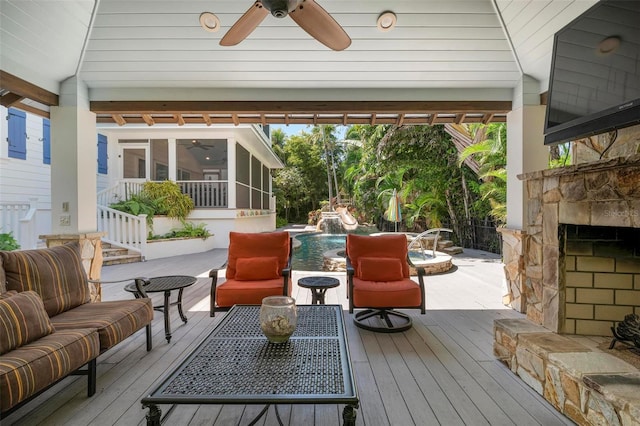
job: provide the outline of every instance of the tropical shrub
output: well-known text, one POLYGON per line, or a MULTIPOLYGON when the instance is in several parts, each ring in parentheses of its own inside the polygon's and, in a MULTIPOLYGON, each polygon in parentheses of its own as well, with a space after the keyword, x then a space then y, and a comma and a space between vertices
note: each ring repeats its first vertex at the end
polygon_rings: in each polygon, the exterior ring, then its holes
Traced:
POLYGON ((6 251, 10 251, 20 249, 20 246, 16 239, 13 236, 12 232, 7 233, 0 233, 0 250, 6 251))
POLYGON ((182 225, 184 227, 177 229, 172 229, 169 233, 162 235, 154 235, 148 239, 155 240, 159 239, 182 238, 200 238, 205 239, 211 236, 211 234, 207 228, 205 223, 196 224, 189 222, 184 222, 183 220, 182 225))
POLYGON ((153 201, 156 208, 155 214, 161 215, 165 215, 170 218, 185 220, 194 207, 193 200, 187 194, 183 194, 179 186, 176 182, 167 180, 168 181, 156 182, 149 181, 144 183, 142 193, 143 196, 153 201))

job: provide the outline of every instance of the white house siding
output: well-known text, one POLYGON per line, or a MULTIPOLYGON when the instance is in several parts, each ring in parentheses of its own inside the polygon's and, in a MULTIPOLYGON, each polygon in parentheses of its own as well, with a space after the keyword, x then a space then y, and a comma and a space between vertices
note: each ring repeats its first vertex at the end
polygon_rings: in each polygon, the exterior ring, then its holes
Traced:
MULTIPOLYGON (((8 145, 7 141, 8 133, 8 109, 0 106, 0 138, 1 142, 0 147, 0 202, 29 202, 32 198, 37 198, 37 210, 36 219, 38 234, 50 233, 51 227, 51 190, 50 165, 43 163, 43 118, 32 114, 26 113, 26 131, 27 135, 26 160, 8 157, 8 145)), ((1 232, 7 232, 11 230, 2 229, 1 232)))
MULTIPOLYGON (((36 197, 37 201, 36 227, 38 235, 51 234, 52 225, 51 220, 51 166, 43 163, 43 118, 30 113, 26 113, 26 131, 27 135, 26 160, 8 157, 8 145, 7 141, 8 133, 8 109, 0 106, 0 156, 0 202, 25 203, 36 197)), ((108 180, 107 175, 97 173, 97 191, 108 188, 108 180)), ((0 232, 17 231, 3 227, 0 232)))

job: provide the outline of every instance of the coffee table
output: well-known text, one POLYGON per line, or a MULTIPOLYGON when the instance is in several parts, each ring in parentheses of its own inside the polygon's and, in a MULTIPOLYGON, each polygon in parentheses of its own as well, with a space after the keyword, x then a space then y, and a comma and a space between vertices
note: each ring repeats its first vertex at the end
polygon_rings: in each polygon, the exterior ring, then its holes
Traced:
MULTIPOLYGON (((159 306, 154 306, 153 309, 164 313, 164 320, 165 336, 168 343, 170 342, 172 336, 170 322, 169 307, 172 305, 177 305, 179 315, 184 323, 187 323, 187 319, 183 312, 182 305, 182 297, 184 288, 192 285, 197 281, 197 277, 181 275, 164 276, 148 278, 149 284, 143 286, 142 289, 145 293, 164 292, 164 304, 159 306), (179 290, 177 301, 172 303, 170 301, 170 295, 172 290, 179 290)), ((136 298, 147 297, 139 292, 135 282, 127 284, 124 288, 126 291, 134 293, 136 298)))
POLYGON ((340 281, 336 278, 327 276, 309 276, 298 279, 298 285, 301 287, 310 289, 312 293, 312 304, 325 304, 325 294, 327 289, 337 287, 340 285, 340 281))
POLYGON ((180 364, 174 371, 168 374, 152 392, 141 400, 143 407, 148 407, 147 425, 160 425, 161 411, 157 404, 267 404, 258 417, 264 414, 270 404, 344 404, 343 419, 345 425, 355 425, 356 412, 359 402, 346 339, 342 305, 298 305, 298 326, 289 341, 279 344, 269 343, 259 328, 259 305, 235 305, 212 331, 180 364))

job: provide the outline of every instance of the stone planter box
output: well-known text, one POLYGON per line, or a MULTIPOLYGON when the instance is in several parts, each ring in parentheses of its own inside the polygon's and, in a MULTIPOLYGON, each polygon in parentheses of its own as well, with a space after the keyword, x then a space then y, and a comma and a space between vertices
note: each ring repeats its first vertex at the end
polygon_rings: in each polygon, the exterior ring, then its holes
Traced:
POLYGON ((147 240, 147 253, 144 259, 149 260, 180 255, 199 253, 211 250, 214 248, 214 237, 212 236, 205 239, 199 238, 178 238, 155 240, 147 240))

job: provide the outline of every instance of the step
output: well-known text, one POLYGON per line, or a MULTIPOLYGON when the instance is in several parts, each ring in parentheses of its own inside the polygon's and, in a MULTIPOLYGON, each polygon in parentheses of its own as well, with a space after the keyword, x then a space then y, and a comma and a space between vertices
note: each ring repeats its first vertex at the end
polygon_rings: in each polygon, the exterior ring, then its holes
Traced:
POLYGON ((125 248, 117 248, 113 247, 115 248, 103 248, 102 250, 103 258, 107 258, 119 256, 123 256, 129 254, 129 250, 125 248))
POLYGON ((142 262, 142 257, 138 254, 129 254, 125 255, 107 257, 103 257, 103 266, 120 264, 133 263, 142 262))
POLYGON ((440 250, 447 247, 451 247, 455 245, 454 244, 452 241, 448 240, 439 240, 438 243, 438 250, 440 250))
POLYGON ((463 249, 462 247, 454 246, 449 246, 451 247, 447 247, 440 249, 439 247, 439 250, 445 253, 450 255, 454 255, 458 254, 463 253, 463 249))

